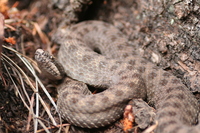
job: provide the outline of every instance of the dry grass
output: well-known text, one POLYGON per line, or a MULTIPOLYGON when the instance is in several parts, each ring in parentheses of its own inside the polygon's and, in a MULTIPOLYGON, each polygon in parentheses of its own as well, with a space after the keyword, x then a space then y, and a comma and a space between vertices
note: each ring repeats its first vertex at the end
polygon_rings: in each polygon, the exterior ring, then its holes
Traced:
POLYGON ((57 112, 57 107, 54 101, 36 74, 35 70, 39 71, 39 69, 35 61, 26 56, 25 56, 13 49, 9 47, 5 46, 2 47, 7 50, 8 50, 16 55, 17 58, 22 61, 24 66, 28 69, 32 76, 26 74, 22 68, 17 64, 11 58, 6 55, 2 53, 2 69, 6 71, 4 73, 8 74, 9 79, 3 79, 6 80, 10 80, 14 86, 16 96, 20 97, 21 100, 29 112, 27 119, 26 131, 29 131, 31 126, 34 126, 34 132, 41 132, 45 130, 45 132, 50 133, 49 129, 51 129, 57 127, 59 132, 61 131, 61 127, 62 123, 61 118, 57 112), (50 111, 50 107, 46 103, 46 102, 41 95, 40 95, 42 90, 44 93, 48 98, 48 99, 55 109, 57 114, 59 117, 59 123, 57 123, 54 117, 55 114, 52 115, 52 111, 50 111), (38 114, 42 114, 41 111, 45 111, 48 116, 50 120, 51 121, 46 121, 38 114), (32 89, 32 93, 28 92, 27 93, 26 85, 27 85, 32 89), (18 77, 18 82, 13 78, 13 74, 18 77), (31 125, 31 121, 33 121, 33 125, 31 125), (37 128, 42 126, 42 129, 37 128), (47 123, 49 124, 47 127, 47 123))

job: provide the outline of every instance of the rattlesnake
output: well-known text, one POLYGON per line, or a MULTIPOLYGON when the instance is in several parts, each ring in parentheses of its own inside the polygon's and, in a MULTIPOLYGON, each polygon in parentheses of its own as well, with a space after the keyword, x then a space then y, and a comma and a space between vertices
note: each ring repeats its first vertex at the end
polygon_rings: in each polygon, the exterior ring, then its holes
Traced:
MULTIPOLYGON (((135 98, 142 98, 147 100, 149 104, 153 105, 157 110, 155 120, 159 122, 155 132, 159 133, 196 133, 200 132, 200 126, 190 126, 197 123, 199 109, 197 101, 187 87, 177 78, 168 72, 159 68, 140 56, 128 42, 127 37, 122 34, 117 28, 107 23, 99 21, 87 21, 68 27, 60 26, 53 37, 53 41, 61 45, 58 55, 58 60, 63 66, 66 74, 73 79, 67 78, 58 89, 58 102, 57 100, 58 109, 62 117, 74 125, 86 128, 98 128, 110 124, 118 119, 122 114, 124 108, 129 100, 135 98), (94 95, 89 92, 86 85, 83 83, 98 87, 109 88, 104 91, 94 95)), ((36 53, 36 59, 43 58, 43 54, 39 49, 36 53)))

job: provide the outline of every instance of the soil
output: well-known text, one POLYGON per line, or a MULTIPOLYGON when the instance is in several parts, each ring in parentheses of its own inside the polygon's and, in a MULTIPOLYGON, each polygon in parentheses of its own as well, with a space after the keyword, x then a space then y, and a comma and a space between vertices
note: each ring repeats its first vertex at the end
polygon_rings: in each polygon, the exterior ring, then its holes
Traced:
MULTIPOLYGON (((148 1, 144 0, 101 0, 97 1, 85 0, 80 0, 83 2, 77 4, 76 0, 72 0, 71 4, 62 0, 48 0, 44 1, 36 0, 20 0, 17 5, 15 0, 11 0, 3 6, 5 7, 0 7, 0 11, 5 17, 5 29, 3 45, 10 47, 34 60, 34 53, 36 49, 41 48, 52 53, 56 56, 59 46, 51 43, 51 37, 60 23, 61 22, 65 21, 66 24, 74 24, 81 21, 90 20, 101 20, 112 24, 121 30, 126 35, 129 37, 130 42, 134 42, 133 46, 140 50, 143 56, 162 68, 171 72, 179 78, 181 78, 184 84, 189 87, 198 100, 200 96, 200 68, 200 10, 200 2, 197 0, 189 0, 181 1, 173 0, 169 1, 161 0, 148 1)), ((16 86, 21 88, 22 84, 17 73, 8 65, 8 71, 2 62, 1 75, 0 111, 0 133, 9 132, 34 132, 35 123, 33 121, 29 111, 22 101, 16 89, 16 86), (10 80, 9 71, 17 86, 10 80)), ((71 127, 71 132, 98 132, 113 133, 124 132, 122 125, 119 121, 110 126, 100 129, 91 130, 87 129, 80 129, 75 127, 71 127)), ((29 77, 32 83, 35 85, 34 79, 28 70, 24 67, 22 62, 14 53, 3 47, 3 53, 9 57, 22 68, 22 69, 29 77)), ((49 131, 54 132, 58 131, 58 128, 54 127, 49 119, 47 114, 41 109, 39 118, 49 127, 49 131)), ((56 93, 55 89, 43 76, 39 77, 42 79, 52 97, 56 101, 56 93)), ((58 117, 50 102, 45 101, 55 118, 56 122, 59 122, 58 117)), ((34 99, 31 87, 24 81, 25 87, 29 97, 34 99)), ((38 132, 45 132, 44 128, 40 125, 38 125, 38 132)), ((140 132, 140 129, 134 128, 130 132, 140 132)), ((47 99, 44 93, 41 91, 41 96, 47 99)), ((36 109, 35 104, 33 101, 33 109, 36 109)), ((25 101, 28 101, 23 94, 25 101)))

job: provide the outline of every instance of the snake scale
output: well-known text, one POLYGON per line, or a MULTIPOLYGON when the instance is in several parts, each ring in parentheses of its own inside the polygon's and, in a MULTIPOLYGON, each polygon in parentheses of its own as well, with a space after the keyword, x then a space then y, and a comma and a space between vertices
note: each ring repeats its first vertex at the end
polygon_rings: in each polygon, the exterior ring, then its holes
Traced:
MULTIPOLYGON (((58 89, 58 99, 57 103, 59 112, 63 118, 74 125, 86 128, 96 128, 105 126, 119 119, 123 112, 124 108, 130 99, 139 98, 145 99, 156 108, 156 121, 158 121, 158 125, 155 131, 157 133, 200 133, 200 125, 194 125, 198 123, 199 106, 197 101, 187 87, 177 78, 170 73, 159 68, 139 55, 128 42, 127 37, 120 32, 117 28, 107 23, 99 21, 86 21, 70 26, 60 26, 53 37, 53 41, 61 45, 58 54, 58 60, 62 65, 66 74, 73 79, 67 78, 58 89), (105 91, 95 94, 90 93, 85 83, 93 86, 107 88, 105 91)), ((36 55, 37 58, 43 58, 41 52, 39 50, 36 55)))

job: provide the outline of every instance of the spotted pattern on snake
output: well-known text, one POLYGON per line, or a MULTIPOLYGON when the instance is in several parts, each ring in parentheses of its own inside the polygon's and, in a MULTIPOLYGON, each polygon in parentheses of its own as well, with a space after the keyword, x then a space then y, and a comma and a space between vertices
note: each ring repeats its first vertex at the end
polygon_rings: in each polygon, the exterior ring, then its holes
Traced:
POLYGON ((199 109, 197 101, 187 87, 177 78, 168 72, 159 68, 139 55, 128 42, 127 37, 120 32, 117 28, 107 23, 99 21, 86 21, 70 26, 60 26, 53 37, 53 41, 61 45, 58 55, 58 60, 63 66, 67 75, 73 79, 67 78, 63 84, 58 88, 58 102, 57 100, 58 109, 63 118, 72 124, 78 126, 85 128, 96 128, 108 125, 120 118, 123 112, 123 110, 129 100, 135 98, 141 98, 145 99, 156 108, 156 121, 158 121, 158 125, 155 132, 160 133, 195 133, 199 132, 200 126, 198 125, 194 126, 198 120, 199 109), (106 87, 106 90, 97 94, 91 94, 87 91, 87 87, 83 83, 99 87, 106 87))

